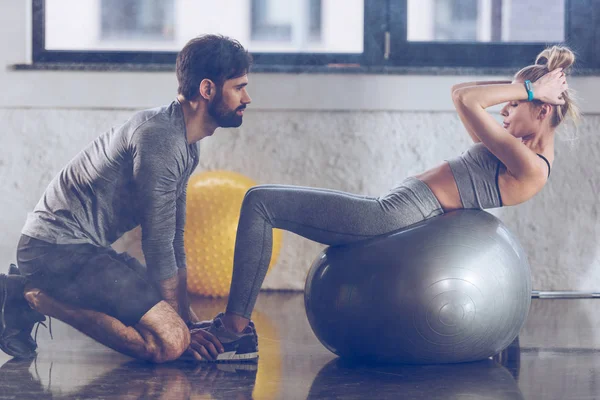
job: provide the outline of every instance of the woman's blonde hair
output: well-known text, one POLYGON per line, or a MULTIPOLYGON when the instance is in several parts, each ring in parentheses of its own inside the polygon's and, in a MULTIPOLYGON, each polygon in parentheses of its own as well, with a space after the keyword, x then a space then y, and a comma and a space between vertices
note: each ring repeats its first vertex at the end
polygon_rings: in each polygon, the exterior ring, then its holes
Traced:
MULTIPOLYGON (((521 81, 529 80, 533 83, 549 72, 561 67, 567 76, 570 71, 570 67, 575 63, 575 55, 569 48, 560 46, 553 46, 542 51, 537 57, 534 65, 527 66, 516 73, 514 79, 521 81)), ((554 107, 556 111, 553 115, 551 123, 553 127, 557 127, 568 115, 576 124, 580 119, 580 112, 574 98, 573 90, 569 89, 563 93, 565 104, 554 107)))

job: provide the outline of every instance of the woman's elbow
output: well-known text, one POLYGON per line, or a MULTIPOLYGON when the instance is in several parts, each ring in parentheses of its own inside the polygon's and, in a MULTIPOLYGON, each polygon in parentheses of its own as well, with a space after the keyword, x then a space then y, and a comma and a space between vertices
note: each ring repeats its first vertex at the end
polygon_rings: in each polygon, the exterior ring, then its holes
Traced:
POLYGON ((458 83, 456 83, 452 85, 451 89, 451 93, 452 93, 456 90, 461 88, 462 87, 466 86, 466 84, 462 82, 458 83))
POLYGON ((455 104, 462 103, 464 100, 465 95, 465 91, 464 88, 458 87, 452 91, 452 99, 455 104))
POLYGON ((458 110, 464 108, 465 104, 465 94, 463 89, 461 88, 460 88, 452 92, 452 101, 454 105, 454 107, 458 110))
POLYGON ((451 97, 454 101, 455 96, 455 92, 461 87, 457 84, 456 84, 452 86, 451 91, 451 97))
POLYGON ((481 105, 475 93, 467 88, 461 88, 453 92, 453 97, 452 95, 453 102, 456 108, 467 109, 465 108, 472 109, 479 108, 481 105))

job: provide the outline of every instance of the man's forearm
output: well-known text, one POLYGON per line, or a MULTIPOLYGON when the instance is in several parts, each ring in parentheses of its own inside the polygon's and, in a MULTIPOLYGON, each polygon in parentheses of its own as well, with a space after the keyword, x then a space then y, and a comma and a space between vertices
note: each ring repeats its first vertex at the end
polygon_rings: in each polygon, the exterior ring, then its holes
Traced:
POLYGON ((173 277, 160 281, 158 285, 160 293, 164 301, 171 305, 175 311, 177 311, 180 315, 179 296, 179 275, 174 275, 173 277))
POLYGON ((190 304, 187 289, 187 272, 186 268, 180 268, 176 275, 159 283, 160 292, 163 299, 174 308, 185 322, 197 322, 197 318, 190 309, 190 304))
POLYGON ((190 304, 188 295, 187 290, 187 268, 179 268, 177 275, 179 288, 178 286, 177 299, 180 310, 180 314, 185 322, 190 322, 191 318, 190 313, 190 304))

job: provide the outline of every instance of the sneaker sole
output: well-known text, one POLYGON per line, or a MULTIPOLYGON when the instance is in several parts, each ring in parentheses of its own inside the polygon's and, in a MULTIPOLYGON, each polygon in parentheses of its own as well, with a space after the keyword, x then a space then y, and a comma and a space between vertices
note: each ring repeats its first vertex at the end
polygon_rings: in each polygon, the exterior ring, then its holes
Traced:
POLYGON ((1 350, 6 354, 16 359, 31 359, 36 357, 38 352, 34 351, 25 354, 18 352, 20 353, 10 351, 10 349, 6 348, 2 342, 0 342, 0 350, 1 350))
POLYGON ((258 352, 250 353, 237 354, 234 352, 226 352, 219 354, 216 360, 209 360, 205 359, 199 360, 194 360, 197 362, 213 364, 224 363, 257 363, 259 357, 258 352))
POLYGON ((258 352, 238 354, 235 352, 225 352, 218 355, 216 362, 239 361, 249 361, 258 359, 258 352))

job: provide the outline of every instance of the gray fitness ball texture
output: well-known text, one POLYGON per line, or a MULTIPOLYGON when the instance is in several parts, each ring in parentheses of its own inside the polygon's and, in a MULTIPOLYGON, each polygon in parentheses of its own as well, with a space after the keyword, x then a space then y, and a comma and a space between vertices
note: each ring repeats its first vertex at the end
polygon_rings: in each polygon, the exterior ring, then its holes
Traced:
POLYGON ((482 210, 460 210, 429 219, 399 231, 350 245, 326 248, 313 264, 307 278, 305 293, 305 307, 310 324, 316 336, 329 350, 340 356, 368 361, 419 364, 457 363, 486 359, 505 349, 517 336, 526 319, 531 301, 531 276, 527 257, 520 244, 499 219, 482 210))

